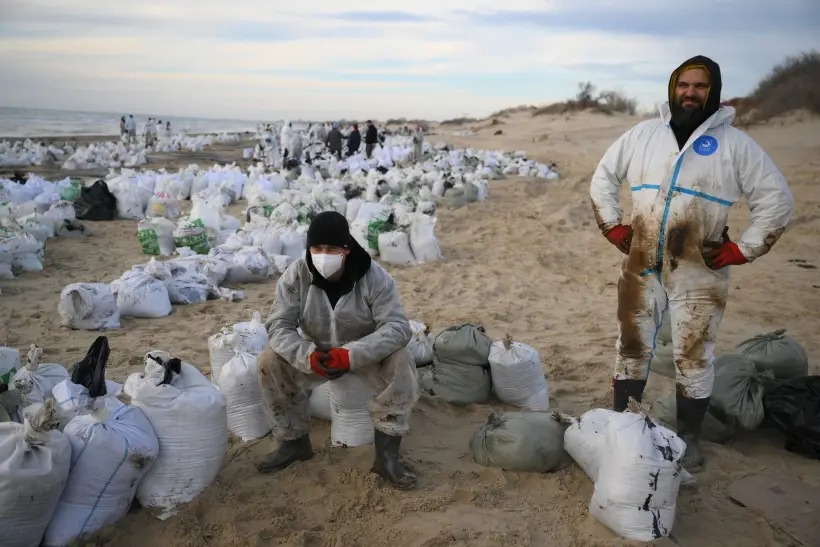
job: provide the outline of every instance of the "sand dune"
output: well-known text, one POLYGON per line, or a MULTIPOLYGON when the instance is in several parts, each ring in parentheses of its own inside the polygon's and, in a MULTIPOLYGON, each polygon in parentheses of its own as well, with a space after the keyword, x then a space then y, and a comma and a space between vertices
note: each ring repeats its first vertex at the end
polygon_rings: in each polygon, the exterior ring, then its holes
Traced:
MULTIPOLYGON (((498 404, 458 408, 423 398, 416 410, 404 453, 422 480, 418 492, 394 492, 368 474, 372 448, 329 449, 329 426, 318 422, 311 431, 318 457, 273 476, 260 476, 253 462, 273 447, 269 439, 250 445, 234 444, 216 484, 169 521, 160 522, 138 510, 88 544, 112 546, 370 546, 411 547, 612 546, 627 545, 588 515, 587 506, 594 486, 577 466, 547 475, 505 472, 476 465, 469 454, 468 439, 498 404)), ((475 124, 477 137, 453 137, 445 126, 432 139, 468 147, 527 151, 537 160, 556 162, 563 179, 551 181, 512 178, 491 183, 489 201, 439 213, 438 234, 446 261, 406 269, 392 268, 409 315, 439 328, 466 321, 481 323, 495 340, 508 333, 540 350, 554 407, 575 413, 610 404, 609 386, 614 361, 616 284, 621 256, 597 231, 589 205, 588 180, 602 153, 636 118, 585 113, 534 118, 524 113, 502 118, 503 125, 475 124)), ((820 280, 816 269, 799 268, 791 259, 820 260, 820 120, 807 120, 756 127, 750 132, 785 173, 796 199, 796 211, 789 231, 765 258, 733 270, 732 291, 718 342, 719 354, 752 335, 784 327, 805 345, 814 375, 820 373, 820 280)), ((49 240, 45 272, 0 282, 0 342, 22 348, 33 342, 45 347, 44 360, 70 365, 80 359, 97 334, 60 328, 56 307, 61 287, 76 281, 112 281, 133 264, 145 261, 135 238, 135 221, 93 223, 94 238, 49 240)), ((777 432, 759 431, 722 446, 706 443, 708 469, 697 476, 698 486, 681 490, 673 543, 680 546, 724 545, 750 547, 789 544, 788 539, 758 516, 730 502, 723 491, 730 481, 763 470, 787 470, 820 487, 818 463, 787 453, 777 432)), ((109 333, 112 350, 109 377, 120 381, 141 367, 142 357, 148 349, 165 349, 208 372, 207 336, 223 325, 245 319, 248 308, 268 312, 275 283, 245 286, 245 302, 179 306, 170 317, 148 320, 124 319, 122 330, 109 333)), ((748 211, 744 203, 735 205, 730 216, 731 236, 736 238, 748 223, 748 211)), ((649 396, 671 392, 672 384, 652 377, 649 396)))

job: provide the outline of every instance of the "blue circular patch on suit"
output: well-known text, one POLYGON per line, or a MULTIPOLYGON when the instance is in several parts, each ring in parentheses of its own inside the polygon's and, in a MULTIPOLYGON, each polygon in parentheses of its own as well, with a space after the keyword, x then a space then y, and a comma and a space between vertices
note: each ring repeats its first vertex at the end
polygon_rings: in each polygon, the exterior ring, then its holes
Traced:
POLYGON ((701 136, 693 144, 694 151, 701 156, 708 156, 713 154, 718 150, 718 140, 711 136, 701 136))

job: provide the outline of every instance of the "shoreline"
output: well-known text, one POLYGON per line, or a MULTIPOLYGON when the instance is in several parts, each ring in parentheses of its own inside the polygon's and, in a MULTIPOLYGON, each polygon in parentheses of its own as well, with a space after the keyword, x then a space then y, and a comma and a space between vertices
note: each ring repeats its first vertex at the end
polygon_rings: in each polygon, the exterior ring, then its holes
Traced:
MULTIPOLYGON (((26 136, 8 136, 0 135, 0 141, 23 141, 27 140, 38 141, 42 141, 50 143, 58 141, 88 143, 89 142, 107 142, 120 140, 120 136, 115 134, 68 134, 64 135, 48 135, 26 136)), ((234 132, 222 131, 224 132, 201 132, 185 133, 186 136, 191 137, 225 134, 254 135, 254 131, 234 132)))

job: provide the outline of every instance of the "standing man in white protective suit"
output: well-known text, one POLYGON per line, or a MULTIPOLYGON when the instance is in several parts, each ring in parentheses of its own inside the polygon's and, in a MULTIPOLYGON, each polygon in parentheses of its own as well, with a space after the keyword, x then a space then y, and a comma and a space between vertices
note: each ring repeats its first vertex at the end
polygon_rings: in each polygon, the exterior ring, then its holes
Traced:
POLYGON ((699 445, 701 425, 708 406, 714 382, 714 348, 728 293, 730 272, 728 266, 745 264, 767 253, 783 233, 793 211, 793 199, 784 178, 767 155, 748 135, 731 126, 735 109, 720 105, 721 83, 720 67, 707 57, 697 56, 683 63, 671 75, 668 90, 669 102, 661 105, 661 118, 643 122, 620 137, 605 153, 593 177, 590 191, 596 220, 605 237, 626 255, 618 287, 618 321, 620 330, 613 387, 615 411, 625 410, 629 396, 640 401, 645 386, 664 312, 668 309, 672 330, 674 361, 676 370, 678 435, 687 443, 684 465, 692 473, 703 467, 704 458, 699 445), (752 221, 737 243, 729 241, 727 223, 730 206, 741 198, 748 200, 752 221), (619 197, 622 183, 631 187, 633 200, 631 225, 623 225, 619 197))
POLYGON ((287 157, 289 153, 290 146, 290 142, 292 131, 292 123, 286 120, 282 127, 280 137, 281 153, 283 157, 287 157))
POLYGON ((272 472, 314 457, 310 438, 309 385, 323 378, 332 381, 348 373, 358 375, 378 393, 368 404, 375 431, 375 458, 372 470, 397 488, 407 489, 415 487, 416 477, 401 464, 398 457, 402 437, 408 432, 410 414, 419 397, 414 358, 406 348, 412 334, 394 280, 352 237, 345 216, 329 210, 319 214, 312 222, 307 233, 307 253, 288 268, 277 283, 274 305, 267 321, 270 345, 259 357, 259 377, 265 409, 271 423, 273 436, 281 442, 279 448, 257 463, 259 472, 272 472), (304 338, 297 330, 301 326, 304 338))
POLYGON ((424 136, 424 132, 420 124, 417 124, 414 131, 412 135, 412 140, 414 148, 413 154, 414 158, 413 161, 417 162, 421 161, 423 153, 424 136))

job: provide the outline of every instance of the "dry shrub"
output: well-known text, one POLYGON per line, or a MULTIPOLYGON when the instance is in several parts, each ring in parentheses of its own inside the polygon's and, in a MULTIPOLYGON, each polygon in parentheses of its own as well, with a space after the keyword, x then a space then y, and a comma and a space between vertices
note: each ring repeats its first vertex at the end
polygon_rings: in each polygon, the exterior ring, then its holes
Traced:
POLYGON ((741 102, 738 113, 742 115, 748 109, 749 121, 756 123, 763 122, 777 116, 796 110, 803 110, 820 115, 820 52, 812 51, 788 58, 774 68, 770 74, 761 81, 749 98, 741 102))
POLYGON ((571 112, 590 110, 609 115, 616 113, 623 113, 634 116, 637 112, 637 100, 626 96, 620 92, 608 90, 596 94, 594 85, 590 82, 581 82, 579 86, 579 91, 574 99, 541 107, 533 111, 533 116, 550 115, 559 115, 571 112))
POLYGON ((478 119, 467 117, 459 117, 461 118, 456 118, 440 122, 440 125, 445 126, 459 126, 471 123, 475 123, 479 121, 478 119))

